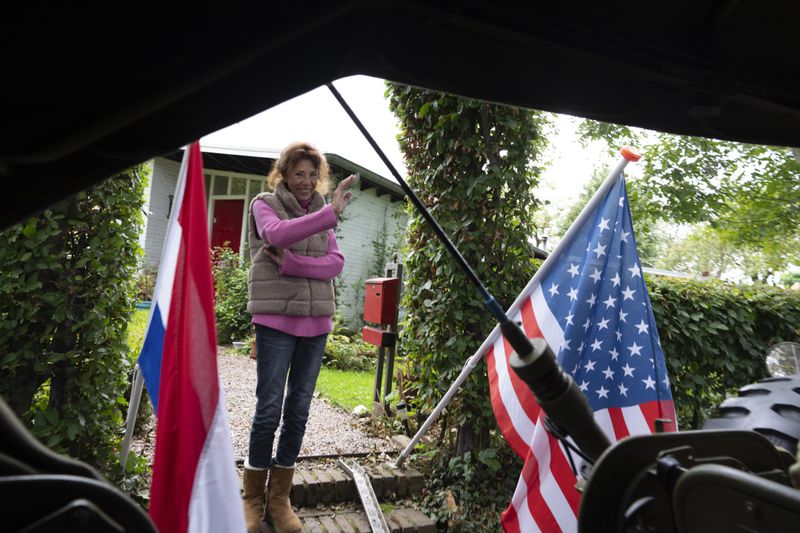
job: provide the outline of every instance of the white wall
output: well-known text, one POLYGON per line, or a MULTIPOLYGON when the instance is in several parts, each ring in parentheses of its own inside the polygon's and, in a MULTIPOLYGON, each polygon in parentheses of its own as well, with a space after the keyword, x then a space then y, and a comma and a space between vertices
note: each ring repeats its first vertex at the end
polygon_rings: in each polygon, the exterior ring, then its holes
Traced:
MULTIPOLYGON (((337 231, 337 240, 346 260, 344 270, 340 278, 341 291, 338 295, 337 311, 352 321, 360 315, 363 308, 363 291, 364 281, 376 274, 369 271, 375 261, 374 242, 385 224, 389 249, 394 253, 399 252, 397 238, 402 238, 407 219, 403 202, 391 202, 389 195, 376 196, 376 189, 372 188, 363 191, 356 190, 337 231)), ((383 276, 382 270, 377 277, 383 276)))
POLYGON ((164 158, 159 157, 152 161, 153 170, 147 200, 147 209, 150 213, 146 220, 144 249, 145 253, 144 264, 155 268, 159 264, 168 223, 167 213, 170 207, 169 196, 174 194, 180 168, 180 163, 164 158))

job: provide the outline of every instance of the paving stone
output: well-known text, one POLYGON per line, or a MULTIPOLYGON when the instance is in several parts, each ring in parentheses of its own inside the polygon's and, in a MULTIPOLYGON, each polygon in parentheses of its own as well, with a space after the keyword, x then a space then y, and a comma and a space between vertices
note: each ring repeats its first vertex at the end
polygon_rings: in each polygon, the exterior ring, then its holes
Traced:
POLYGON ((334 493, 334 501, 339 502, 348 501, 352 495, 354 489, 352 480, 345 473, 338 469, 327 469, 327 473, 333 481, 335 486, 334 493))
POLYGON ((303 531, 306 531, 310 533, 325 533, 320 522, 316 517, 308 517, 303 520, 303 531))
MULTIPOLYGON (((328 514, 320 510, 301 511, 299 515, 303 524, 303 532, 317 531, 329 533, 370 533, 371 529, 366 515, 363 511, 347 511, 328 514)), ((434 521, 416 509, 410 508, 396 508, 385 516, 389 528, 392 533, 437 533, 436 525, 434 521)), ((262 530, 262 533, 274 533, 270 530, 262 530)))
POLYGON ((313 471, 316 477, 316 482, 319 488, 318 491, 318 502, 323 503, 330 503, 334 501, 335 489, 335 482, 325 469, 317 469, 313 471))
POLYGON ((396 528, 401 533, 416 533, 417 528, 415 521, 406 516, 404 509, 396 509, 387 515, 386 520, 392 530, 396 528))
POLYGON ((319 519, 320 523, 325 530, 329 533, 338 533, 340 530, 333 517, 329 516, 320 516, 319 519))
POLYGON ((402 510, 405 517, 411 520, 415 523, 418 533, 436 533, 437 530, 435 521, 417 509, 411 508, 405 508, 402 510))
POLYGON ((375 467, 376 474, 382 476, 384 482, 383 493, 382 497, 387 499, 394 498, 397 493, 397 485, 398 485, 396 473, 387 465, 384 464, 380 464, 375 467))
POLYGON ((290 491, 290 499, 293 504, 299 506, 306 505, 305 500, 305 485, 304 478, 300 472, 301 471, 295 471, 292 482, 292 487, 290 491))
POLYGON ((339 526, 342 533, 360 533, 360 531, 354 528, 349 519, 349 513, 340 513, 335 516, 335 523, 339 526))
POLYGON ((383 498, 384 492, 384 479, 380 475, 379 471, 376 471, 375 467, 370 467, 367 469, 365 469, 370 479, 371 484, 376 497, 379 499, 383 498))
POLYGON ((303 481, 304 493, 304 506, 314 506, 318 501, 318 488, 315 483, 316 477, 309 471, 300 471, 300 475, 303 481))
MULTIPOLYGON (((346 502, 353 502, 360 503, 360 499, 355 482, 346 472, 333 468, 295 471, 290 497, 293 505, 300 507, 312 507, 319 504, 346 502)), ((422 475, 417 470, 411 469, 396 470, 385 464, 379 464, 366 467, 375 496, 380 500, 392 500, 398 497, 413 496, 421 492, 424 482, 422 475)))
POLYGON ((409 494, 409 483, 408 476, 402 470, 398 470, 394 472, 397 486, 396 491, 397 496, 402 498, 409 494))
POLYGON ((418 471, 412 468, 406 468, 404 472, 408 479, 409 487, 408 494, 413 495, 418 494, 423 489, 424 482, 422 474, 418 471))
POLYGON ((355 530, 360 533, 367 533, 371 532, 371 528, 369 524, 368 520, 365 514, 360 512, 358 513, 350 513, 348 516, 351 520, 354 526, 355 530))

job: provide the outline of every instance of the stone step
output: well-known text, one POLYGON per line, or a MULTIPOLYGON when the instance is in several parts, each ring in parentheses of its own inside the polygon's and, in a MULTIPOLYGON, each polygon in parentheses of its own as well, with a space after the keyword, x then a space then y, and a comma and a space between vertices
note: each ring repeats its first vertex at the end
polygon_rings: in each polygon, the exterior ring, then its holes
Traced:
MULTIPOLYGON (((366 516, 363 512, 355 511, 342 511, 333 513, 322 511, 303 510, 297 513, 303 525, 303 532, 310 533, 370 533, 371 529, 366 516)), ((391 533, 436 533, 437 529, 434 521, 418 510, 411 508, 396 508, 386 514, 385 517, 391 533)), ((261 528, 261 533, 275 533, 269 523, 264 522, 261 528)))
MULTIPOLYGON (((297 507, 311 507, 321 504, 349 502, 360 502, 356 486, 352 478, 339 468, 334 466, 326 468, 317 468, 309 470, 295 470, 290 497, 293 505, 297 507)), ((376 498, 381 501, 403 498, 419 494, 423 486, 423 475, 413 468, 393 469, 386 465, 368 465, 363 467, 369 476, 376 498)))

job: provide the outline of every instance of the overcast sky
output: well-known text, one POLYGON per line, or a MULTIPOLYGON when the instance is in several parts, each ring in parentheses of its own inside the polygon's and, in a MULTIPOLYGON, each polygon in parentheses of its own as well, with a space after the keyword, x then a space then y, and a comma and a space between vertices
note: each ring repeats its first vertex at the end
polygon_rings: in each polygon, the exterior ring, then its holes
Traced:
MULTIPOLYGON (((391 173, 341 107, 327 87, 321 87, 200 139, 204 148, 220 147, 272 152, 277 152, 291 141, 308 140, 324 152, 335 153, 391 179, 391 173)), ((566 208, 579 194, 595 167, 607 159, 601 147, 581 148, 574 130, 578 120, 568 116, 556 116, 556 135, 550 139, 551 147, 548 156, 552 162, 542 179, 539 189, 540 194, 551 201, 553 210, 566 208)), ((384 96, 384 80, 363 76, 355 76, 338 80, 334 84, 401 175, 405 178, 405 167, 396 139, 397 123, 384 96)))

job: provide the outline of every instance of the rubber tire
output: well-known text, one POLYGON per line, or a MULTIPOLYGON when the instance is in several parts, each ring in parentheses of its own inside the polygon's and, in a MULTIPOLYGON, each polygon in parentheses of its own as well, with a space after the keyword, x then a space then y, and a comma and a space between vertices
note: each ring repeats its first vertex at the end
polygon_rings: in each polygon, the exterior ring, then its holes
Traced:
POLYGON ((753 430, 762 434, 777 447, 783 448, 795 456, 800 438, 800 375, 794 375, 787 377, 776 377, 768 378, 741 388, 737 397, 727 399, 718 407, 719 415, 704 422, 703 429, 730 429, 753 430))

